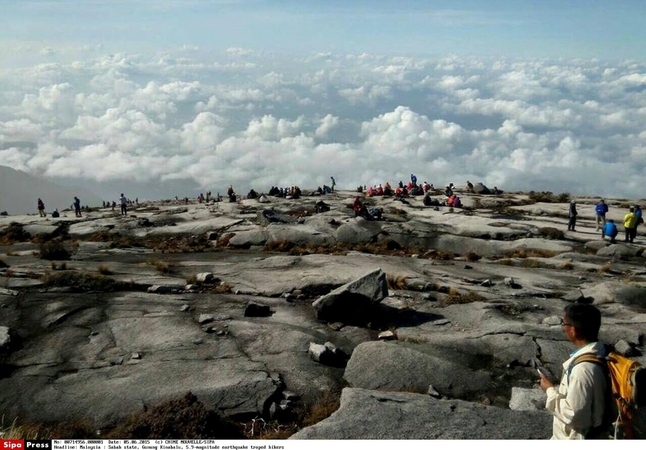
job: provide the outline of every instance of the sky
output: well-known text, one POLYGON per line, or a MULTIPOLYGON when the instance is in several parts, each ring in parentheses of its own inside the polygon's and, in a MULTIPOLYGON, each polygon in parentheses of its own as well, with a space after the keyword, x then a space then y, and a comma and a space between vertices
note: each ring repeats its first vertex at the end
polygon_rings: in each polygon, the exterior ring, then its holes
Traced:
POLYGON ((106 198, 115 200, 123 189, 131 198, 193 196, 205 191, 224 192, 230 183, 243 195, 251 188, 263 192, 275 185, 310 189, 329 183, 332 175, 341 189, 409 179, 411 173, 437 186, 478 181, 510 191, 545 190, 606 197, 643 198, 642 181, 646 175, 646 49, 646 2, 638 0, 595 1, 411 0, 390 1, 238 0, 24 0, 3 4, 0 19, 0 164, 60 183, 87 188, 106 198))

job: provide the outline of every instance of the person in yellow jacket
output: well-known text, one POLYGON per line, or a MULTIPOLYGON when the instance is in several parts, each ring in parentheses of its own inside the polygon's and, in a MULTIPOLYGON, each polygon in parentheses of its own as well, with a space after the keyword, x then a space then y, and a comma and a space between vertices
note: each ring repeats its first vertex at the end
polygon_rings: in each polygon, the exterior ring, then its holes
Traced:
POLYGON ((629 213, 624 216, 625 241, 632 243, 636 235, 636 230, 638 222, 638 218, 635 212, 634 208, 631 207, 629 213))

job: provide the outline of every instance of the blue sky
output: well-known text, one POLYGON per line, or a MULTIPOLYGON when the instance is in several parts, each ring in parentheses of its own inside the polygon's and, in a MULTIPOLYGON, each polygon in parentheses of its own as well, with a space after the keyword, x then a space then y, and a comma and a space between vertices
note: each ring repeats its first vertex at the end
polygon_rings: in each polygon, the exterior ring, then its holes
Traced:
POLYGON ((49 46, 84 43, 121 51, 138 51, 185 45, 217 50, 232 47, 242 47, 277 52, 364 52, 390 54, 444 54, 528 57, 603 58, 644 59, 646 36, 646 2, 639 0, 551 0, 531 1, 473 0, 469 1, 409 0, 392 1, 374 0, 341 1, 283 0, 84 0, 22 0, 4 2, 0 26, 0 40, 45 43, 49 46))
POLYGON ((419 179, 440 185, 478 181, 507 190, 543 190, 601 196, 642 197, 646 168, 646 0, 441 1, 185 0, 22 0, 3 2, 0 18, 0 164, 74 185, 82 185, 109 199, 124 190, 139 198, 197 194, 201 191, 223 192, 233 183, 239 192, 264 191, 275 185, 314 188, 335 176, 340 190, 405 179, 415 170, 419 179))

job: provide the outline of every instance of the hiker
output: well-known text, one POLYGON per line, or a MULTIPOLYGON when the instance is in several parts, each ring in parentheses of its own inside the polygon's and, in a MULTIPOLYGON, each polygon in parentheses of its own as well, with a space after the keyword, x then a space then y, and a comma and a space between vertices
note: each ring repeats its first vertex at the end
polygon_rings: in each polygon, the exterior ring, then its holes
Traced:
POLYGON ((633 243, 633 241, 636 236, 636 230, 638 219, 635 213, 635 210, 632 206, 629 211, 624 217, 625 242, 633 243))
POLYGON ((432 206, 432 202, 431 193, 432 192, 428 191, 424 194, 423 200, 423 204, 426 206, 432 206))
POLYGON ((127 215, 127 200, 123 193, 121 193, 119 201, 120 201, 121 215, 127 215))
POLYGON ((606 223, 606 215, 608 211, 608 206, 602 198, 595 206, 596 220, 596 231, 599 231, 600 223, 602 228, 606 223))
POLYGON ((409 188, 410 191, 413 186, 414 188, 417 184, 417 177, 413 174, 411 174, 411 188, 409 188))
POLYGON ((81 209, 80 200, 79 198, 75 196, 73 206, 74 206, 75 214, 76 217, 81 217, 81 209))
POLYGON ((52 211, 52 218, 59 218, 60 216, 60 212, 59 214, 57 207, 53 213, 52 211))
POLYGON ((235 203, 236 201, 236 195, 232 186, 233 185, 230 185, 227 191, 227 193, 230 202, 235 203))
POLYGON ((569 209, 569 214, 568 231, 575 231, 576 219, 578 214, 576 208, 576 202, 577 201, 573 200, 570 202, 569 209))
POLYGON ((563 374, 558 387, 544 374, 540 373, 540 388, 547 393, 546 408, 553 416, 553 429, 552 439, 580 439, 591 438, 603 424, 606 398, 606 377, 602 366, 589 362, 583 362, 573 365, 575 358, 583 354, 606 356, 605 346, 597 340, 601 321, 601 313, 594 305, 573 303, 565 307, 561 321, 563 331, 568 340, 578 348, 563 364, 563 374))
POLYGON ((330 177, 331 179, 331 187, 330 185, 331 192, 335 192, 334 191, 336 184, 334 177, 330 177))
POLYGON ((111 205, 111 211, 113 212, 115 211, 116 203, 114 200, 111 205))
POLYGON ((467 186, 467 192, 473 193, 474 191, 474 187, 472 183, 471 183, 468 179, 466 184, 467 186))
POLYGON ((602 229, 602 239, 605 239, 606 235, 610 238, 610 242, 614 244, 616 241, 615 239, 618 233, 618 230, 616 225, 615 224, 613 219, 608 219, 606 223, 602 229))
POLYGON ((40 199, 42 198, 38 198, 37 203, 37 208, 39 212, 40 217, 46 217, 45 208, 44 202, 40 199))
POLYGON ((363 207, 363 205, 360 199, 361 198, 357 196, 354 201, 353 203, 353 207, 354 215, 355 218, 359 216, 363 207))
POLYGON ((637 229, 640 224, 644 222, 643 218, 642 217, 642 210, 640 206, 639 205, 635 205, 634 210, 635 208, 635 214, 637 218, 637 223, 635 226, 635 238, 637 234, 637 229))

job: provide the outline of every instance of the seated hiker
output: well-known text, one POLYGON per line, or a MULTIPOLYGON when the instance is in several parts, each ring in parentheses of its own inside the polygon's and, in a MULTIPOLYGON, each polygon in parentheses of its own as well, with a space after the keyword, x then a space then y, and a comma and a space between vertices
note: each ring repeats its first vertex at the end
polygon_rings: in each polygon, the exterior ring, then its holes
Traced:
POLYGON ((316 213, 327 212, 325 211, 330 211, 330 206, 321 200, 320 200, 315 203, 315 209, 316 213))
POLYGON ((467 185, 467 192, 474 192, 474 187, 472 183, 471 182, 467 180, 466 187, 467 185))
POLYGON ((454 197, 453 206, 455 208, 461 208, 462 206, 462 204, 460 198, 457 196, 454 197))
POLYGON ((426 206, 432 206, 432 200, 430 191, 427 191, 424 196, 423 199, 423 204, 426 206))
POLYGON ((376 207, 370 209, 369 213, 373 220, 381 220, 382 218, 383 209, 381 208, 376 207))
POLYGON ((247 198, 250 199, 256 199, 258 196, 257 192, 253 189, 251 189, 247 195, 247 198))
POLYGON ((325 194, 331 194, 332 192, 331 186, 323 185, 322 193, 325 194))
POLYGON ((456 197, 455 194, 450 194, 452 195, 448 198, 447 203, 448 206, 453 207, 454 203, 456 197))
POLYGON ((52 218, 59 218, 60 216, 60 214, 56 208, 52 213, 52 218))
POLYGON ((612 243, 616 243, 615 239, 618 233, 618 229, 617 229, 616 225, 612 219, 608 219, 606 223, 602 229, 602 240, 603 238, 604 240, 607 235, 610 239, 611 244, 612 243))
POLYGON ((427 192, 430 190, 430 186, 425 180, 422 186, 422 188, 425 194, 427 192))
POLYGON ((376 195, 379 196, 383 196, 384 194, 384 190, 381 184, 379 184, 376 190, 376 195))
POLYGON ((393 195, 393 191, 391 185, 390 186, 389 182, 386 182, 384 186, 383 193, 384 196, 391 196, 393 195))
POLYGON ((375 189, 371 186, 370 186, 367 191, 367 196, 370 197, 374 196, 375 194, 375 189))

